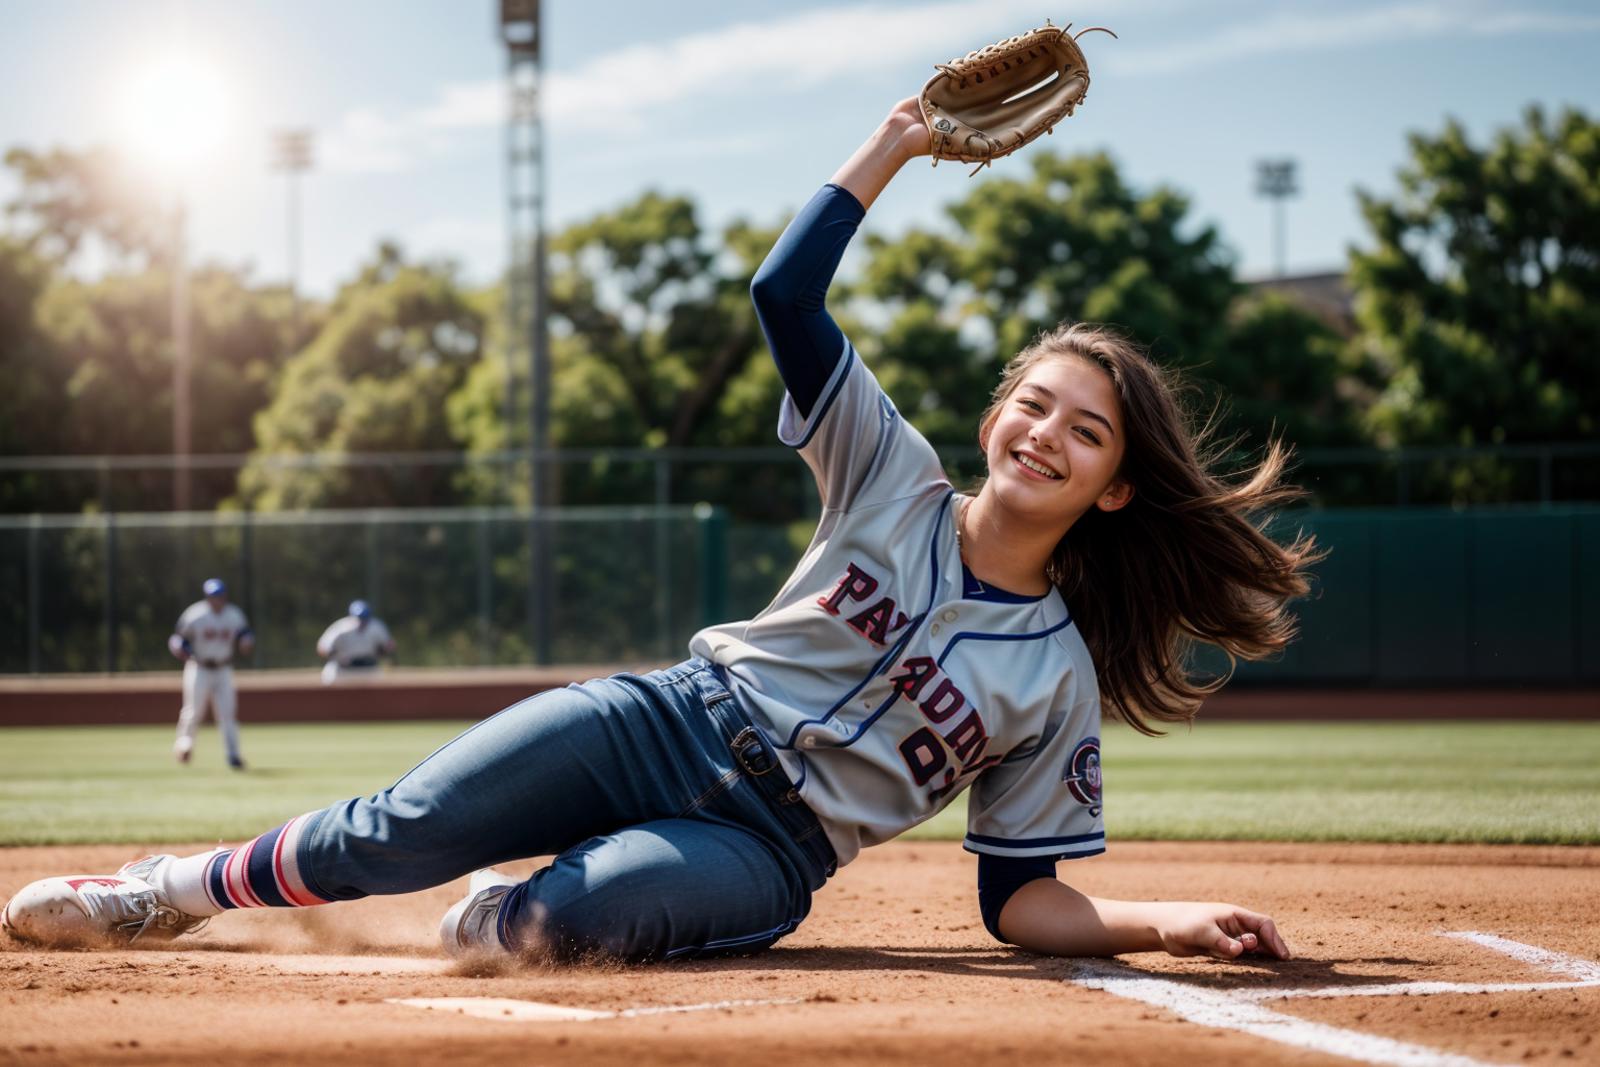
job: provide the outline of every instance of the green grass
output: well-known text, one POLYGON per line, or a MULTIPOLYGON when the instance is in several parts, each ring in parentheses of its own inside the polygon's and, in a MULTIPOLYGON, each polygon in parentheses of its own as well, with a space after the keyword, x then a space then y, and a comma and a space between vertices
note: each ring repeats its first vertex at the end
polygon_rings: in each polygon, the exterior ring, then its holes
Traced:
MULTIPOLYGON (((1429 722, 1425 723, 1202 723, 1193 730, 1153 739, 1108 725, 1103 746, 1107 833, 1112 840, 1182 840, 1381 841, 1579 844, 1600 844, 1600 723, 1429 722)), ((953 837, 961 834, 966 811, 948 810, 915 832, 922 837, 953 837)))
POLYGON ((242 774, 227 768, 215 729, 202 729, 191 765, 178 766, 171 756, 172 728, 164 726, 18 728, 0 730, 0 845, 236 840, 256 834, 293 816, 357 794, 381 790, 464 727, 460 722, 245 725, 241 736, 249 770, 242 774))
MULTIPOLYGON (((1253 724, 1204 723, 1192 731, 1152 740, 1109 726, 1105 742, 1106 824, 1112 840, 1159 839, 1600 844, 1600 723, 1253 724)), ((0 845, 240 840, 305 810, 384 787, 463 727, 460 722, 356 725, 251 725, 244 735, 251 771, 241 776, 223 767, 214 730, 202 733, 194 765, 180 768, 171 761, 168 727, 18 728, 0 731, 0 845)), ((911 836, 956 839, 964 832, 965 805, 960 801, 911 836)))

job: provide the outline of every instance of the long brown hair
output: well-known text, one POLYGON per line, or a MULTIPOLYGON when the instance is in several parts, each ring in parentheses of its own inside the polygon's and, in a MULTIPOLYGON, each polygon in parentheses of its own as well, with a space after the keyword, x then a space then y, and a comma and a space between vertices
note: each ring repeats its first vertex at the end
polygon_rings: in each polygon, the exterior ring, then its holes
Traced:
POLYGON ((1305 568, 1323 555, 1310 536, 1299 535, 1289 544, 1278 544, 1263 529, 1272 509, 1300 497, 1300 490, 1281 481, 1290 453, 1280 440, 1270 440, 1254 467, 1230 479, 1216 472, 1234 443, 1215 439, 1212 422, 1197 423, 1179 401, 1186 388, 1176 373, 1157 366, 1136 345, 1109 328, 1087 324, 1065 324, 1042 334, 1007 364, 980 425, 985 435, 1029 369, 1047 358, 1080 358, 1100 367, 1111 379, 1122 404, 1125 450, 1119 475, 1134 487, 1132 499, 1117 512, 1090 508, 1056 545, 1046 576, 1061 591, 1096 665, 1103 709, 1148 735, 1161 732, 1153 724, 1191 721, 1204 698, 1225 683, 1238 659, 1260 659, 1283 649, 1297 632, 1286 602, 1309 592, 1305 568), (1219 647, 1229 657, 1229 674, 1207 679, 1190 673, 1191 652, 1200 641, 1219 647))

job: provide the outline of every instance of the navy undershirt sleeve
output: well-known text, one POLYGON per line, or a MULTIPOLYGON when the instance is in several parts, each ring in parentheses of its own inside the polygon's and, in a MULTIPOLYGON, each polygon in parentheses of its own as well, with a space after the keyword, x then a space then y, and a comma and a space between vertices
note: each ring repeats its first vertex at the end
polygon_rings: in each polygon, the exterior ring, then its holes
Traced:
POLYGON ((786 388, 801 416, 808 418, 844 351, 845 337, 825 308, 825 295, 845 249, 866 212, 854 196, 837 185, 825 185, 796 216, 773 247, 752 280, 751 293, 757 315, 786 388))
POLYGON ((980 911, 986 928, 996 940, 1009 944, 999 931, 999 922, 1001 911, 1014 893, 1027 883, 1038 879, 1055 877, 1056 861, 1055 856, 1027 857, 1009 857, 980 853, 978 859, 978 888, 980 911))

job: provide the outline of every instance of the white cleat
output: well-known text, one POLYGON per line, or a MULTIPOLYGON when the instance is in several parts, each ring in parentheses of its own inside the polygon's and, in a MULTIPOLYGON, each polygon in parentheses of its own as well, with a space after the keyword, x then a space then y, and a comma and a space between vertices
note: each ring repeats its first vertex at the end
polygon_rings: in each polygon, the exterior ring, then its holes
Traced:
POLYGON ((498 935, 498 916, 500 904, 508 891, 524 881, 490 868, 485 868, 475 872, 470 878, 467 894, 447 911, 441 921, 439 933, 442 946, 447 955, 460 958, 486 953, 503 954, 507 952, 498 935))
POLYGON ((48 947, 116 947, 142 939, 168 940, 200 928, 208 920, 179 912, 145 878, 172 856, 151 856, 124 866, 116 875, 80 875, 46 878, 29 884, 11 898, 0 913, 0 928, 17 940, 48 947))

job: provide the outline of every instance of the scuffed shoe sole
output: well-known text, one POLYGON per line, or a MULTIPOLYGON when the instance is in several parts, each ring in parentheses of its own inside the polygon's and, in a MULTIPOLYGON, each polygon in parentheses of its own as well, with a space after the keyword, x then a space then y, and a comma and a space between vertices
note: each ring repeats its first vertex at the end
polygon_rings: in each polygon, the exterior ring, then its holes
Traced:
POLYGON ((206 920, 184 915, 162 901, 154 887, 137 878, 114 875, 77 875, 46 878, 30 883, 11 897, 0 911, 0 929, 19 942, 50 948, 83 948, 124 947, 136 941, 165 941, 199 928, 206 920))

